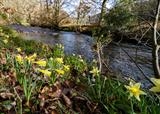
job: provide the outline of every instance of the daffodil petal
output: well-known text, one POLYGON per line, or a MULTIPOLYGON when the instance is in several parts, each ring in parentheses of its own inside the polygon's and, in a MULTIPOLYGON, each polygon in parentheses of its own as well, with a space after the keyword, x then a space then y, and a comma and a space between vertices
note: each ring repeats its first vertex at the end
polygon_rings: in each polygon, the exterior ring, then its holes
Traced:
POLYGON ((43 74, 47 76, 51 76, 51 72, 47 70, 44 70, 38 69, 39 71, 43 73, 43 74))
POLYGON ((40 66, 44 66, 45 67, 47 63, 46 62, 45 60, 38 60, 40 61, 32 62, 38 64, 40 66))
POLYGON ((155 92, 160 92, 160 87, 152 87, 150 90, 150 91, 155 92))
POLYGON ((132 92, 131 94, 130 92, 129 97, 133 97, 134 96, 132 92))
POLYGON ((135 98, 139 101, 140 101, 140 99, 139 94, 134 96, 136 97, 135 98))
POLYGON ((145 95, 147 94, 145 92, 140 90, 140 94, 145 95))
POLYGON ((141 85, 141 83, 136 83, 134 86, 134 87, 139 89, 141 85))
POLYGON ((130 86, 125 85, 123 86, 127 89, 130 89, 130 86))
POLYGON ((160 86, 160 79, 152 78, 151 79, 151 80, 156 86, 160 86))
POLYGON ((130 81, 129 84, 131 86, 133 86, 134 85, 132 81, 130 81))

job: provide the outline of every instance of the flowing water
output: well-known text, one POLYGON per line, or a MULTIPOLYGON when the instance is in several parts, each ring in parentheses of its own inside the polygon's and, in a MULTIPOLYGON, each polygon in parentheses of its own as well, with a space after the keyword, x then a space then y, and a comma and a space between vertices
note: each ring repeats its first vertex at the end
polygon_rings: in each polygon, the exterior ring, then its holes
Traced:
MULTIPOLYGON (((144 87, 150 86, 147 80, 145 79, 144 75, 148 76, 149 77, 153 76, 152 62, 151 51, 149 48, 143 46, 139 46, 128 44, 121 44, 121 46, 113 45, 115 44, 111 44, 106 47, 105 47, 103 51, 105 57, 108 62, 109 68, 112 69, 115 74, 133 78, 138 81, 142 82, 144 87), (139 68, 137 67, 138 64, 139 68)), ((27 40, 34 40, 45 43, 51 45, 51 46, 57 44, 55 43, 60 43, 64 45, 64 49, 66 54, 76 54, 81 55, 90 62, 94 57, 95 59, 95 54, 92 50, 92 45, 93 47, 94 42, 92 37, 86 35, 73 32, 55 31, 50 29, 37 27, 26 27, 19 25, 11 25, 11 27, 19 32, 22 37, 23 38, 27 40)))
POLYGON ((134 45, 130 44, 121 44, 121 46, 118 46, 113 44, 108 46, 104 49, 104 54, 108 61, 108 63, 110 67, 113 71, 114 73, 118 75, 118 74, 135 79, 135 80, 140 82, 143 83, 143 87, 146 88, 148 88, 150 85, 149 81, 147 80, 145 76, 150 77, 148 78, 153 77, 154 72, 152 66, 152 54, 151 49, 147 47, 134 45))

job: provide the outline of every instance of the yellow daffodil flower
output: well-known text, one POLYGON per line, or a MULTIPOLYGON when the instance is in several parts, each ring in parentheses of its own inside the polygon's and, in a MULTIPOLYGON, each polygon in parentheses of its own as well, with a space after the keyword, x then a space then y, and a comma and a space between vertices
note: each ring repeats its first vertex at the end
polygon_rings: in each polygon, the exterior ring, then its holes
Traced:
POLYGON ((59 69, 55 69, 55 72, 56 70, 57 74, 62 75, 64 74, 64 71, 59 69))
POLYGON ((46 76, 51 76, 51 72, 48 70, 47 70, 37 69, 46 76))
POLYGON ((9 38, 9 36, 7 35, 3 36, 6 38, 9 38))
POLYGON ((35 52, 34 54, 28 57, 29 56, 24 57, 29 61, 27 62, 34 62, 35 58, 36 60, 37 54, 35 52))
POLYGON ((46 61, 44 60, 40 60, 35 62, 33 62, 39 65, 40 66, 45 67, 46 65, 46 61))
POLYGON ((51 57, 50 56, 49 60, 53 61, 53 58, 51 57))
POLYGON ((37 56, 37 54, 35 53, 29 57, 35 59, 37 56))
POLYGON ((17 48, 15 49, 19 52, 21 52, 21 48, 17 48))
POLYGON ((80 62, 84 62, 84 61, 81 57, 79 60, 80 62))
POLYGON ((138 83, 133 84, 131 81, 129 85, 130 86, 126 86, 125 84, 125 87, 129 92, 130 93, 129 98, 134 96, 138 101, 140 101, 140 97, 138 96, 142 95, 146 95, 146 93, 144 91, 140 90, 140 85, 142 84, 138 83))
POLYGON ((17 55, 15 58, 18 63, 22 64, 23 62, 23 57, 21 55, 17 55))
POLYGON ((152 78, 151 79, 151 80, 155 86, 150 89, 150 91, 155 92, 160 92, 160 79, 152 78))
POLYGON ((93 67, 93 69, 89 72, 93 74, 93 76, 95 76, 99 75, 99 71, 100 72, 97 67, 93 67))
POLYGON ((97 63, 97 60, 95 59, 94 58, 92 62, 95 64, 97 63))
POLYGON ((8 43, 8 40, 6 39, 2 41, 6 44, 8 43))
POLYGON ((68 65, 64 65, 64 69, 65 71, 69 71, 70 70, 70 66, 68 65))
POLYGON ((63 64, 63 58, 57 58, 55 59, 59 64, 63 64))

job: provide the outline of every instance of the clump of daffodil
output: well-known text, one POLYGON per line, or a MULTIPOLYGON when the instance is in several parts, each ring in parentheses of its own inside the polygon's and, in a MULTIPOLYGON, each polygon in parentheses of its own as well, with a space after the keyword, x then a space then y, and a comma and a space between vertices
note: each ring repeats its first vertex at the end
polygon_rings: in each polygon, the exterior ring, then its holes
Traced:
POLYGON ((64 49, 64 46, 61 44, 57 44, 57 45, 59 48, 64 49))
POLYGON ((39 69, 37 70, 42 73, 46 76, 51 76, 51 72, 49 70, 45 70, 39 69))
POLYGON ((37 54, 35 52, 34 54, 28 57, 29 56, 24 57, 29 61, 27 62, 34 62, 37 56, 37 54))
POLYGON ((18 54, 18 55, 15 56, 16 61, 20 64, 24 63, 23 62, 23 57, 22 56, 18 54))
POLYGON ((151 79, 151 80, 155 86, 150 89, 150 91, 155 92, 160 92, 160 79, 152 78, 151 79))
POLYGON ((93 69, 89 72, 93 74, 93 76, 95 76, 99 75, 99 71, 100 72, 98 68, 97 67, 93 67, 93 69))
POLYGON ((69 71, 70 70, 70 66, 68 65, 63 65, 65 71, 69 71))
POLYGON ((133 84, 131 81, 128 87, 126 84, 125 87, 129 92, 130 93, 129 98, 134 96, 138 101, 140 101, 140 97, 138 96, 142 95, 146 95, 146 93, 144 91, 140 90, 141 83, 137 83, 133 84))
POLYGON ((5 39, 2 41, 6 44, 9 42, 7 41, 9 40, 5 39))
POLYGON ((64 70, 59 69, 55 69, 55 71, 56 71, 58 75, 64 75, 65 71, 64 73, 64 70))
POLYGON ((42 44, 42 48, 44 51, 48 51, 49 49, 48 45, 44 44, 43 46, 42 44))
POLYGON ((35 62, 33 62, 40 66, 45 67, 47 62, 44 60, 40 60, 35 62))
POLYGON ((21 48, 17 48, 15 49, 19 52, 21 52, 21 48))
POLYGON ((63 58, 56 58, 55 61, 59 63, 59 64, 63 64, 63 58))

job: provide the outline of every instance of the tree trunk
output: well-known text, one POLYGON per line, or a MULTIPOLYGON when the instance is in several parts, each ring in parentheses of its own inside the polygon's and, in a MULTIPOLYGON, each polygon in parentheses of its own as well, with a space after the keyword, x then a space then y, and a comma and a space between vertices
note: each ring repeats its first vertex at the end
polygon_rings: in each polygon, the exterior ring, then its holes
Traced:
POLYGON ((101 11, 99 19, 98 25, 101 26, 105 12, 105 9, 107 0, 103 0, 102 4, 101 11))
POLYGON ((157 40, 157 26, 159 17, 160 9, 160 0, 158 0, 156 11, 156 14, 154 24, 154 29, 153 44, 152 56, 153 62, 153 67, 155 75, 156 78, 160 78, 160 72, 159 57, 158 52, 160 48, 160 45, 158 45, 157 40))
POLYGON ((76 24, 79 25, 80 24, 81 12, 81 8, 83 0, 80 0, 79 3, 79 5, 77 11, 77 20, 76 24))

